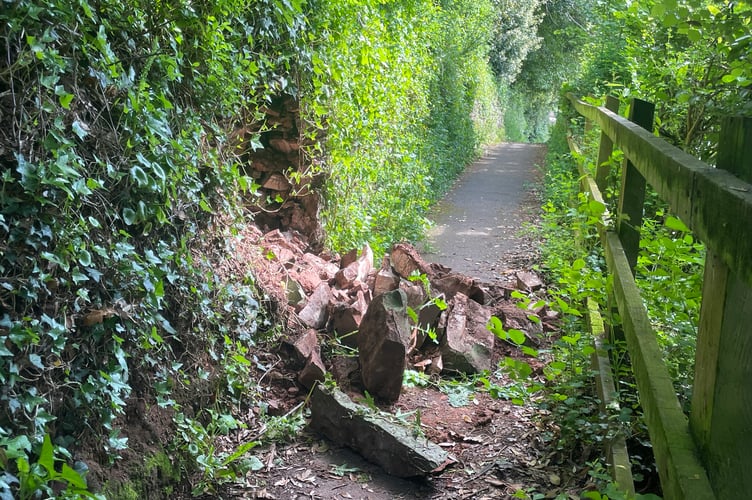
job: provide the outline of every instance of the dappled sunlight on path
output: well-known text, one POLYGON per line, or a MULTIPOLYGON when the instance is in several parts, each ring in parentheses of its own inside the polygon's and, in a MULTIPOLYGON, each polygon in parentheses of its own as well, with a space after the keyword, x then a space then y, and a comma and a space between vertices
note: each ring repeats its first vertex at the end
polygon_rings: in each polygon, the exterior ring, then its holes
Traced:
POLYGON ((427 259, 448 266, 454 270, 477 278, 494 279, 510 266, 510 261, 529 251, 529 241, 520 237, 520 231, 529 214, 532 185, 536 181, 537 169, 545 150, 543 145, 515 143, 503 143, 489 149, 483 157, 467 168, 445 199, 434 207, 429 217, 435 225, 431 229, 425 255, 427 259))

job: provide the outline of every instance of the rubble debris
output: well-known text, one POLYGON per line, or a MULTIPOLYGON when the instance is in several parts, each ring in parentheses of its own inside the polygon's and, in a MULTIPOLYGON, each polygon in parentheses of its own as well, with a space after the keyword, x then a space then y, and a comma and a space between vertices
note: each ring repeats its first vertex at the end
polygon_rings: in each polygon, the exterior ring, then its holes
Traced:
POLYGON ((399 282, 399 287, 405 294, 407 298, 407 306, 416 311, 428 300, 428 297, 425 290, 421 284, 403 279, 399 282))
POLYGON ((476 280, 467 276, 456 273, 448 273, 450 274, 441 275, 430 279, 432 290, 439 292, 444 294, 448 300, 453 298, 457 294, 462 294, 480 304, 485 304, 486 300, 485 293, 476 280))
POLYGON ((395 244, 390 254, 391 264, 397 274, 403 278, 407 279, 416 272, 427 275, 432 274, 430 267, 420 256, 417 250, 410 245, 404 244, 395 244))
POLYGON ((494 334, 486 328, 491 315, 490 311, 461 293, 457 293, 454 298, 448 311, 446 329, 441 344, 442 357, 445 369, 466 373, 475 373, 491 369, 492 363, 491 357, 493 352, 494 334))
POLYGON ((407 312, 407 297, 403 290, 398 289, 375 297, 369 305, 360 325, 358 336, 359 356, 364 386, 372 394, 386 401, 397 401, 401 390, 403 375, 406 365, 406 356, 410 338, 410 327, 407 312))
POLYGON ((525 332, 530 340, 537 344, 531 336, 537 335, 543 332, 542 322, 538 319, 530 319, 539 317, 531 310, 521 308, 512 303, 501 303, 495 311, 495 315, 499 317, 505 329, 516 329, 525 332))
POLYGON ((316 331, 312 329, 308 329, 297 339, 293 345, 294 351, 299 363, 302 362, 304 368, 298 372, 298 381, 304 386, 309 389, 318 381, 323 381, 326 373, 326 370, 320 354, 320 347, 316 331))
POLYGON ((359 363, 356 357, 344 356, 334 356, 330 359, 331 365, 331 373, 333 377, 342 389, 349 389, 353 384, 360 385, 359 363))
POLYGON ((436 327, 442 312, 442 310, 435 302, 431 301, 419 309, 418 316, 418 324, 413 328, 410 345, 409 352, 414 352, 420 349, 423 345, 428 335, 429 330, 436 332, 436 327))
POLYGON ((258 181, 260 196, 253 198, 251 207, 256 224, 269 230, 280 229, 284 231, 296 230, 303 234, 317 249, 323 245, 323 232, 319 219, 321 197, 315 188, 323 182, 326 173, 316 168, 315 160, 305 153, 302 147, 311 144, 311 139, 300 133, 301 127, 298 98, 288 94, 282 94, 273 99, 264 110, 267 119, 258 121, 258 126, 244 128, 239 135, 244 138, 243 144, 252 145, 246 150, 247 160, 247 174, 258 181), (251 136, 259 135, 262 147, 258 147, 258 140, 250 140, 251 136), (268 129, 261 130, 262 124, 266 124, 268 129))
POLYGON ((305 325, 311 328, 320 329, 325 326, 328 318, 328 307, 331 294, 331 290, 327 283, 322 282, 314 291, 308 300, 305 306, 297 315, 305 325))
POLYGON ((351 304, 344 302, 338 302, 333 305, 330 316, 330 329, 347 345, 354 348, 358 347, 357 339, 358 335, 357 333, 366 307, 362 292, 358 294, 359 300, 351 304))
POLYGON ((385 257, 381 267, 376 274, 373 289, 373 295, 375 296, 395 289, 399 287, 400 277, 392 271, 389 261, 389 255, 385 256, 385 257))
POLYGON ((416 438, 410 429, 393 422, 363 406, 356 404, 344 393, 337 389, 323 388, 319 383, 313 391, 310 402, 311 414, 311 427, 335 443, 348 446, 370 461, 379 465, 389 474, 400 477, 409 477, 424 476, 441 466, 448 459, 448 454, 437 445, 424 438, 416 438))
POLYGON ((517 285, 518 289, 523 291, 530 292, 538 290, 543 287, 543 283, 539 276, 533 272, 529 271, 520 271, 516 273, 517 285))
POLYGON ((320 355, 318 350, 313 352, 309 358, 306 361, 304 368, 298 373, 298 382, 309 390, 318 382, 324 382, 326 374, 326 369, 320 355))
MULTIPOLYGON (((507 288, 499 285, 482 285, 477 280, 424 261, 413 247, 407 244, 395 244, 377 271, 373 266, 373 253, 367 245, 359 252, 349 251, 342 260, 330 260, 308 253, 306 239, 297 233, 274 230, 259 238, 272 259, 279 264, 288 303, 298 309, 299 322, 307 328, 329 332, 337 336, 342 344, 359 351, 362 381, 367 391, 386 401, 395 401, 399 398, 403 373, 407 366, 407 355, 413 364, 426 360, 431 361, 418 367, 429 373, 444 371, 473 373, 492 368, 492 356, 495 336, 485 327, 491 314, 498 316, 506 329, 522 330, 528 338, 527 344, 536 347, 540 341, 540 333, 557 329, 557 317, 543 304, 521 308, 511 302, 507 288), (433 300, 438 297, 451 306, 443 312, 433 300), (436 332, 436 343, 426 341, 428 331, 436 332), (407 306, 418 315, 410 323, 407 306), (425 279, 414 280, 415 272, 425 272, 425 279)), ((323 363, 315 357, 300 364, 305 373, 306 385, 323 376, 323 363)), ((535 273, 519 272, 515 277, 529 288, 538 287, 535 273)))

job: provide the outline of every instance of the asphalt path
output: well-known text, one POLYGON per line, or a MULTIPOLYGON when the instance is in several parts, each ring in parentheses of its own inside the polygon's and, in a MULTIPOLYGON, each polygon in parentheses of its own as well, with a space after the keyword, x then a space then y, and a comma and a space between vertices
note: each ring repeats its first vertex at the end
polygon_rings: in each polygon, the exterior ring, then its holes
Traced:
POLYGON ((528 212, 531 207, 531 192, 538 172, 537 167, 543 160, 544 145, 513 143, 503 143, 488 149, 485 155, 466 169, 443 200, 435 206, 428 216, 433 225, 429 233, 424 255, 427 260, 440 263, 468 276, 491 281, 497 278, 510 267, 510 261, 527 251, 530 239, 522 236, 523 223, 530 218, 528 212))

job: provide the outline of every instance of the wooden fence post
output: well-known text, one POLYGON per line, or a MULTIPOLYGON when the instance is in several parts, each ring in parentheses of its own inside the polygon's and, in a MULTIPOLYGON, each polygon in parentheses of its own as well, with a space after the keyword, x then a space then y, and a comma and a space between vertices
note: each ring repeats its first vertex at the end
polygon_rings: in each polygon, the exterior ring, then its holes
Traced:
MULTIPOLYGON (((712 486, 717 498, 750 498, 752 491, 752 386, 752 287, 729 269, 715 252, 708 248, 706 260, 695 366, 695 376, 690 423, 712 486)), ((743 180, 752 183, 752 118, 726 118, 723 123, 719 144, 717 168, 728 170, 743 180)))
MULTIPOLYGON (((633 274, 639 251, 640 233, 643 215, 646 181, 631 161, 625 159, 622 169, 622 179, 617 218, 617 232, 619 236, 633 274)), ((632 99, 630 107, 629 120, 647 130, 652 131, 654 115, 654 104, 638 99, 632 99)))
MULTIPOLYGON (((603 131, 600 138, 599 150, 596 167, 595 181, 604 198, 607 199, 607 190, 606 192, 608 178, 611 170, 608 160, 609 160, 613 151, 613 141, 603 131)), ((619 101, 615 96, 606 95, 605 108, 618 114, 619 106, 619 101)))
MULTIPOLYGON (((596 165, 595 182, 603 198, 604 202, 608 202, 608 183, 611 171, 611 167, 609 163, 613 150, 613 141, 605 132, 601 132, 598 156, 596 165)), ((619 313, 613 292, 612 290, 607 293, 607 320, 605 326, 607 337, 612 344, 624 340, 624 333, 613 318, 619 313)), ((618 114, 620 101, 615 97, 607 94, 604 107, 609 110, 618 114)), ((611 362, 615 364, 620 354, 617 350, 611 350, 611 362)), ((618 373, 613 375, 618 377, 618 373)))

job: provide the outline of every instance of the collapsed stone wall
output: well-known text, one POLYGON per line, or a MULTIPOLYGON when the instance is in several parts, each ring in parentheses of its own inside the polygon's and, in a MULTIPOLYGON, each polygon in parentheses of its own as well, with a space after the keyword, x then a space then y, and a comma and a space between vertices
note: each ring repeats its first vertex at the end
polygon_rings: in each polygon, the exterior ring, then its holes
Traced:
POLYGON ((251 208, 256 224, 265 232, 277 229, 283 231, 294 230, 305 236, 312 249, 319 250, 323 247, 324 235, 319 219, 319 212, 322 198, 320 192, 324 179, 320 160, 312 154, 314 142, 303 133, 299 101, 291 95, 282 95, 273 100, 267 107, 259 109, 266 117, 251 134, 259 134, 262 147, 247 147, 246 173, 259 185, 258 198, 254 198, 254 204, 251 208))

